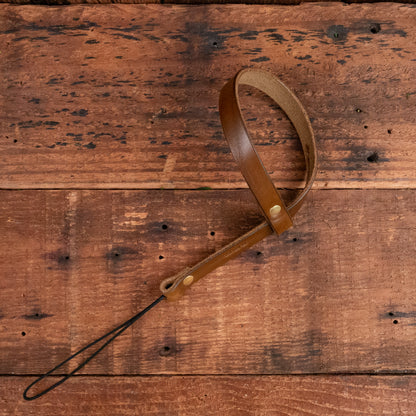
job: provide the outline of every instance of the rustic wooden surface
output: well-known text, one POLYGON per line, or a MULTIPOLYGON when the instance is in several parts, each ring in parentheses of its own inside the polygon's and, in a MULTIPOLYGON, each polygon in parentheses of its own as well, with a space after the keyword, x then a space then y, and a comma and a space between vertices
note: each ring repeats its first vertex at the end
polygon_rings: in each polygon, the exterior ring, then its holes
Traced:
MULTIPOLYGON (((288 5, 296 5, 308 2, 317 2, 317 0, 0 0, 0 3, 6 3, 22 5, 29 5, 33 4, 38 5, 58 5, 81 4, 163 4, 256 4, 261 5, 265 4, 288 5)), ((333 2, 356 3, 394 2, 401 3, 407 3, 411 4, 416 3, 416 0, 333 0, 327 0, 333 2)))
POLYGON ((185 414, 200 415, 225 415, 229 416, 262 415, 278 416, 289 415, 339 415, 343 416, 362 415, 415 415, 416 401, 416 376, 401 377, 395 376, 308 376, 304 377, 272 376, 193 376, 155 377, 79 377, 67 383, 64 390, 52 392, 43 398, 28 405, 21 401, 19 393, 32 380, 28 377, 7 377, 0 386, 0 404, 13 411, 14 416, 40 415, 44 416, 89 414, 94 415, 130 416, 135 415, 180 416, 185 414))
MULTIPOLYGON (((350 415, 415 414, 416 334, 415 170, 416 44, 414 6, 394 4, 307 4, 295 7, 249 6, 76 6, 55 8, 0 5, 0 152, 0 358, 0 414, 163 414, 350 415), (162 303, 87 366, 82 375, 34 403, 24 403, 20 395, 30 380, 158 297, 159 281, 200 260, 259 223, 262 216, 236 168, 221 132, 217 108, 219 88, 241 66, 260 67, 277 73, 300 97, 313 121, 320 158, 318 180, 306 204, 296 217, 295 227, 277 239, 271 236, 199 283, 179 303, 162 303)), ((301 187, 303 164, 295 131, 280 112, 254 90, 244 89, 244 111, 259 151, 275 182, 286 188, 301 187)), ((284 191, 285 198, 293 198, 293 191, 284 191)))
MULTIPOLYGON (((160 20, 160 6, 120 5, 55 8, 2 6, 0 10, 2 25, 0 41, 2 82, 0 89, 3 105, 0 127, 0 169, 7 173, 0 178, 2 188, 195 188, 199 187, 232 188, 246 186, 223 138, 217 107, 219 89, 241 67, 260 67, 273 71, 296 92, 310 115, 317 138, 320 162, 316 187, 391 188, 414 187, 416 179, 415 90, 416 66, 416 10, 413 6, 393 4, 353 5, 321 3, 290 7, 229 5, 229 6, 192 6, 192 20, 187 6, 166 6, 160 20)), ((284 187, 298 186, 304 169, 296 136, 289 122, 277 120, 270 102, 256 94, 243 100, 250 130, 259 134, 254 138, 275 182, 284 187)))
MULTIPOLYGON (((179 303, 162 303, 88 367, 89 374, 231 374, 247 374, 416 371, 414 344, 416 336, 416 315, 413 297, 416 292, 416 251, 413 243, 416 239, 415 194, 413 190, 313 191, 304 209, 297 216, 296 226, 278 239, 273 235, 195 285, 179 303)), ((0 364, 0 373, 9 374, 41 373, 59 360, 123 321, 157 297, 161 280, 201 260, 262 221, 250 191, 97 191, 24 191, 4 192, 0 207, 3 237, 0 243, 0 261, 2 265, 1 309, 4 338, 1 347, 4 360, 0 364), (115 307, 108 308, 109 298, 115 307)))

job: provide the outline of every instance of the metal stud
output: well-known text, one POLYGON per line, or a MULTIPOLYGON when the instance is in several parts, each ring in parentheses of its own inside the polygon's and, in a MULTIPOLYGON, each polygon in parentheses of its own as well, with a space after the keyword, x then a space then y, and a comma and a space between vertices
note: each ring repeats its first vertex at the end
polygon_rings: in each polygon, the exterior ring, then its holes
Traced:
POLYGON ((272 207, 269 212, 272 219, 276 219, 279 215, 281 211, 281 207, 280 205, 276 205, 272 207))
POLYGON ((188 276, 184 278, 183 283, 183 285, 187 286, 191 285, 194 279, 195 278, 191 275, 188 275, 188 276))

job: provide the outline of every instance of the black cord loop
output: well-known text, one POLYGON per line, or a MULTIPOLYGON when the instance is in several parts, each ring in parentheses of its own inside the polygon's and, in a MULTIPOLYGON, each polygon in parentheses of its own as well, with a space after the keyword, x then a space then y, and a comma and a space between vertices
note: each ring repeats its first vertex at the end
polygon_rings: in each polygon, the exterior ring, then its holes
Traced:
POLYGON ((87 345, 76 352, 49 371, 32 382, 25 390, 23 394, 23 398, 28 401, 36 399, 40 397, 59 386, 81 369, 115 339, 140 318, 160 302, 166 298, 163 294, 148 306, 144 309, 117 327, 87 345), (28 396, 28 393, 31 388, 39 382, 47 377, 83 352, 92 347, 109 336, 112 335, 104 344, 88 357, 77 367, 68 374, 63 376, 60 380, 33 396, 28 396))

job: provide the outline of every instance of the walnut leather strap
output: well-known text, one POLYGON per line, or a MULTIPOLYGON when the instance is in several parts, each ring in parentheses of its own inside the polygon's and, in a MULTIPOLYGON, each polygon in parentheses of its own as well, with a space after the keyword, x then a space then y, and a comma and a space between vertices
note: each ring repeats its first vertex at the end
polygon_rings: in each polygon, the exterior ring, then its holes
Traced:
POLYGON ((245 69, 238 72, 221 90, 219 104, 220 114, 223 130, 234 157, 243 175, 255 197, 265 217, 266 221, 211 255, 194 266, 183 270, 175 276, 167 278, 161 282, 160 288, 164 296, 170 301, 176 300, 182 296, 187 288, 218 267, 223 265, 228 261, 272 233, 280 234, 292 226, 292 219, 302 204, 306 195, 311 188, 316 174, 317 160, 315 141, 309 117, 296 96, 277 77, 266 71, 255 69, 245 69), (259 157, 252 143, 244 120, 241 111, 238 90, 240 84, 244 84, 257 88, 272 98, 288 116, 295 128, 301 142, 306 164, 306 184, 302 191, 290 205, 286 206, 272 182, 259 157))
POLYGON ((163 281, 160 287, 163 294, 148 306, 120 325, 80 349, 46 373, 40 376, 29 385, 23 393, 24 400, 34 400, 53 390, 74 375, 140 318, 164 299, 172 301, 182 296, 187 288, 211 271, 222 265, 267 236, 273 233, 280 234, 292 226, 292 218, 298 210, 311 187, 316 173, 316 152, 314 138, 308 116, 300 103, 294 95, 283 83, 270 73, 259 70, 246 69, 241 71, 222 88, 220 96, 220 114, 224 132, 234 156, 248 184, 260 206, 266 219, 264 222, 191 268, 187 268, 178 274, 163 281), (274 186, 251 142, 241 111, 238 94, 238 88, 242 83, 255 87, 268 95, 282 108, 294 125, 301 141, 306 163, 306 185, 294 202, 286 206, 274 186), (83 355, 88 354, 85 359, 65 375, 42 388, 41 385, 66 366, 83 355))

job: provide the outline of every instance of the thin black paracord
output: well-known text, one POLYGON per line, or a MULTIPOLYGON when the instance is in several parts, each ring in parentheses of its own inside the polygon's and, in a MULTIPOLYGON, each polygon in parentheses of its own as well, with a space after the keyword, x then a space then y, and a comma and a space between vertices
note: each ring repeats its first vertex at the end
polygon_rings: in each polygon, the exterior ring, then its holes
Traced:
POLYGON ((49 371, 32 382, 25 390, 23 394, 23 398, 28 401, 36 399, 42 396, 60 385, 86 365, 91 360, 97 355, 108 345, 141 317, 155 306, 162 300, 167 299, 163 294, 161 296, 144 309, 117 327, 87 345, 76 352, 49 371), (47 377, 80 354, 98 343, 113 334, 115 334, 98 349, 88 357, 76 368, 68 374, 63 376, 64 377, 34 396, 28 396, 27 394, 30 389, 36 384, 47 377))

